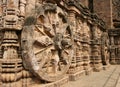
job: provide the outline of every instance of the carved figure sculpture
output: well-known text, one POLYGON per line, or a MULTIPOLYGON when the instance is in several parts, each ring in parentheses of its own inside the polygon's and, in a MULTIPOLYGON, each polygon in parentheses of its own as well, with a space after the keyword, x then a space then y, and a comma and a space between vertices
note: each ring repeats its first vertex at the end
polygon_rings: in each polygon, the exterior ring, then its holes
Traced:
POLYGON ((109 43, 108 39, 109 41, 108 34, 105 32, 104 31, 102 35, 101 36, 102 44, 101 48, 102 46, 101 52, 102 50, 103 60, 104 61, 102 61, 104 65, 110 64, 109 63, 109 43))

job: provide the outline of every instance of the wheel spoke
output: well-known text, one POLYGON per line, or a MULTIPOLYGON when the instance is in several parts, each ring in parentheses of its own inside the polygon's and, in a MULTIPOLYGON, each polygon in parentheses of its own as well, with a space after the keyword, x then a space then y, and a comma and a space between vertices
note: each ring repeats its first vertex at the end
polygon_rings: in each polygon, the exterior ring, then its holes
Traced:
MULTIPOLYGON (((28 39, 31 39, 29 40, 26 41, 28 42, 25 42, 31 44, 29 45, 22 43, 23 47, 27 47, 25 48, 30 50, 23 50, 28 52, 25 53, 24 56, 29 56, 29 58, 30 60, 25 62, 28 64, 29 61, 31 62, 33 57, 31 56, 34 56, 35 57, 38 64, 40 68, 36 71, 32 70, 35 75, 36 73, 38 77, 39 76, 40 79, 51 82, 51 81, 55 81, 61 79, 65 74, 69 68, 72 56, 71 57, 72 45, 71 47, 72 39, 72 35, 70 29, 68 29, 68 23, 64 22, 62 17, 61 17, 57 14, 60 13, 58 9, 58 12, 51 10, 53 11, 45 11, 45 10, 43 7, 44 19, 43 17, 44 22, 42 22, 39 19, 42 19, 41 16, 36 19, 37 20, 39 20, 39 23, 41 24, 36 23, 31 31, 27 32, 28 37, 33 37, 28 39), (32 54, 34 55, 28 54, 26 53, 29 52, 30 51, 35 54, 32 54), (29 43, 30 41, 31 40, 35 42, 33 43, 29 43), (52 19, 54 18, 50 18, 54 16, 56 18, 52 19), (30 36, 32 32, 33 36, 30 36)), ((57 8, 61 9, 62 8, 57 7, 53 3, 53 8, 54 6, 56 7, 55 11, 57 8)), ((23 31, 23 38, 26 32, 23 31)), ((32 66, 30 63, 29 64, 32 66)), ((51 3, 50 5, 52 5, 51 3)), ((63 10, 59 10, 61 11, 63 10)), ((62 13, 64 12, 60 12, 62 13)), ((66 18, 65 16, 64 18, 66 18)), ((29 70, 31 70, 30 68, 29 70)))

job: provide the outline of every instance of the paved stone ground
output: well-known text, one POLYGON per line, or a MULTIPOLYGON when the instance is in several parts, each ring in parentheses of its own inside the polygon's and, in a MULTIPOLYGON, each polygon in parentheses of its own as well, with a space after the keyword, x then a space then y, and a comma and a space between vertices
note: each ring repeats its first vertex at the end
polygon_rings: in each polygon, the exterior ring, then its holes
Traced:
MULTIPOLYGON (((120 79, 119 77, 116 87, 120 87, 120 79)), ((120 77, 120 72, 119 75, 120 77)))
POLYGON ((111 65, 107 70, 103 70, 99 72, 92 72, 90 75, 86 76, 81 76, 81 78, 79 80, 75 81, 71 81, 63 87, 120 87, 120 65, 111 65))

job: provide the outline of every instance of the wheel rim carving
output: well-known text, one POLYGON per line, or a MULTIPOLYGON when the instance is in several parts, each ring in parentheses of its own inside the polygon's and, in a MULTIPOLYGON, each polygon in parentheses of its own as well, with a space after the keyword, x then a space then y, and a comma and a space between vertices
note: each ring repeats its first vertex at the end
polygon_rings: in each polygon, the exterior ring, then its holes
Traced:
POLYGON ((55 81, 61 79, 65 74, 69 68, 69 64, 70 65, 73 53, 72 48, 72 32, 65 16, 64 12, 62 12, 61 8, 58 7, 53 4, 45 4, 49 6, 49 5, 53 5, 53 7, 57 7, 54 10, 50 8, 46 10, 45 8, 43 11, 43 15, 39 14, 36 19, 37 21, 35 24, 29 25, 24 26, 21 39, 22 39, 21 43, 22 49, 23 64, 25 68, 32 72, 33 74, 39 78, 49 82, 55 81), (54 15, 55 19, 53 20, 51 20, 52 18, 54 15))

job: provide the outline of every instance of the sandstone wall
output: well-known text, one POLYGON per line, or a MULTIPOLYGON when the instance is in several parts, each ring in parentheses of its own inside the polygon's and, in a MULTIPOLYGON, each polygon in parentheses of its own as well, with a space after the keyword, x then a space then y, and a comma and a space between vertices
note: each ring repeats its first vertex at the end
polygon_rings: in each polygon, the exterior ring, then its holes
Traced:
MULTIPOLYGON (((21 0, 20 1, 9 0, 9 2, 4 2, 4 1, 0 3, 0 31, 1 36, 0 39, 0 87, 16 87, 17 84, 20 87, 29 87, 33 86, 33 87, 37 85, 37 87, 51 83, 52 87, 59 86, 66 84, 63 82, 68 82, 68 80, 77 80, 83 74, 87 75, 91 73, 90 72, 94 70, 99 71, 102 69, 104 60, 104 65, 108 65, 108 58, 106 58, 105 52, 107 48, 106 39, 104 33, 106 33, 106 29, 104 21, 96 15, 92 13, 86 8, 76 0, 65 0, 61 1, 57 0, 43 0, 43 1, 21 0), (65 77, 67 74, 67 78, 65 77)), ((88 2, 86 0, 83 3, 87 6, 88 2)))
POLYGON ((105 21, 108 29, 111 28, 113 28, 113 22, 112 9, 112 0, 93 0, 94 3, 93 4, 94 9, 93 7, 95 14, 96 12, 99 16, 101 18, 105 21))

